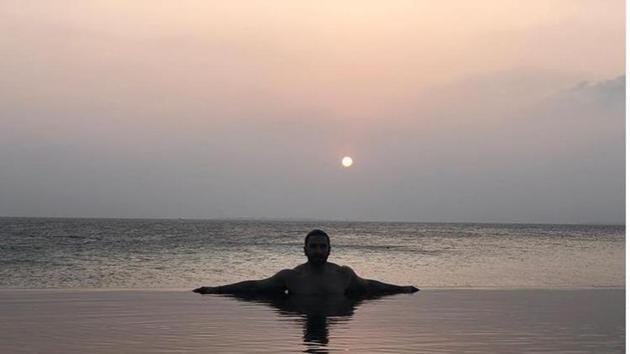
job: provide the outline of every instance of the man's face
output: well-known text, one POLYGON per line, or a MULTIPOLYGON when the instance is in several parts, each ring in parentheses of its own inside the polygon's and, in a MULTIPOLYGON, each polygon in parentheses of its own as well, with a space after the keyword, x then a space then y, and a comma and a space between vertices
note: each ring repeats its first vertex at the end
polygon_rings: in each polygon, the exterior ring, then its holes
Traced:
POLYGON ((309 237, 307 243, 305 247, 305 253, 307 257, 310 264, 318 266, 325 264, 330 252, 330 248, 326 237, 322 235, 314 235, 309 237))

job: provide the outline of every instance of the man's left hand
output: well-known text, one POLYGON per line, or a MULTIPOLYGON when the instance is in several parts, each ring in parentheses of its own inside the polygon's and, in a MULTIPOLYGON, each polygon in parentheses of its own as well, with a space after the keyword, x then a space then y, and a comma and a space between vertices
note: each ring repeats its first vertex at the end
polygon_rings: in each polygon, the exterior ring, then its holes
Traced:
POLYGON ((404 286, 403 289, 404 293, 414 293, 419 291, 419 289, 414 286, 404 286))

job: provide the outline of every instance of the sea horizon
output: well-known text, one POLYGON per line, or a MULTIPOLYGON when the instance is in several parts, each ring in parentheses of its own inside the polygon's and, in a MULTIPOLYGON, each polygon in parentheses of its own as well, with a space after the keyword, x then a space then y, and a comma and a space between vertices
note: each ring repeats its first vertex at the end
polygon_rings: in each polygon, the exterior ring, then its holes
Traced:
POLYGON ((444 224, 467 225, 517 225, 566 226, 602 226, 625 227, 627 223, 609 223, 587 222, 553 223, 549 222, 501 221, 420 221, 398 220, 358 219, 338 219, 316 218, 293 218, 259 217, 174 217, 170 216, 158 217, 120 217, 98 216, 0 216, 0 219, 7 219, 11 218, 22 219, 83 219, 106 220, 161 220, 220 221, 259 221, 282 222, 313 222, 336 223, 381 223, 404 224, 444 224))

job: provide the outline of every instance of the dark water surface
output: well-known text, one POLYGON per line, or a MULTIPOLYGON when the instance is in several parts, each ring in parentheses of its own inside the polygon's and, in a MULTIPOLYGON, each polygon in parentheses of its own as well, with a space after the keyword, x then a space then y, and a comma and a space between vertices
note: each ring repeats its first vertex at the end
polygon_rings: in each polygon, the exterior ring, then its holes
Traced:
POLYGON ((360 302, 333 298, 291 299, 272 301, 256 301, 178 291, 20 290, 0 290, 0 352, 7 353, 231 353, 254 352, 281 353, 310 352, 409 353, 622 353, 624 349, 624 306, 625 292, 621 289, 544 290, 513 290, 443 289, 421 291, 415 294, 394 296, 360 302))
POLYGON ((0 218, 0 353, 173 353, 260 352, 279 353, 308 352, 412 353, 620 353, 624 351, 625 247, 624 226, 457 224, 171 220, 59 219, 0 218), (240 280, 262 278, 304 262, 302 248, 304 235, 313 228, 322 228, 332 236, 332 251, 330 261, 351 266, 363 277, 401 284, 413 284, 423 289, 419 293, 359 301, 338 297, 251 299, 193 294, 190 289, 203 285, 216 285, 240 280))
POLYGON ((625 287, 625 253, 624 226, 464 224, 243 221, 190 220, 70 219, 22 218, 0 218, 0 288, 190 288, 269 276, 282 268, 291 268, 305 261, 302 251, 303 237, 312 228, 322 228, 332 236, 331 262, 352 266, 360 276, 396 283, 413 284, 421 288, 453 287, 540 288, 625 287))

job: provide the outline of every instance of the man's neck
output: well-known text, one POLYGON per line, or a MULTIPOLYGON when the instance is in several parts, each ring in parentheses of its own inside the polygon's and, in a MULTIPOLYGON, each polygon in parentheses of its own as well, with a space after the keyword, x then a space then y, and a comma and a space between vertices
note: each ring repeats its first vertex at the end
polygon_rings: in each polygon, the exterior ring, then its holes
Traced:
POLYGON ((325 270, 327 263, 328 262, 321 263, 323 264, 318 264, 310 262, 305 263, 307 264, 309 270, 315 273, 322 272, 325 270))

